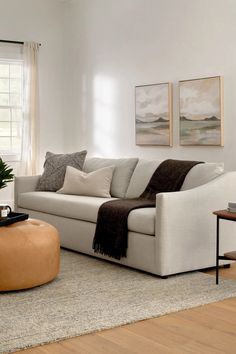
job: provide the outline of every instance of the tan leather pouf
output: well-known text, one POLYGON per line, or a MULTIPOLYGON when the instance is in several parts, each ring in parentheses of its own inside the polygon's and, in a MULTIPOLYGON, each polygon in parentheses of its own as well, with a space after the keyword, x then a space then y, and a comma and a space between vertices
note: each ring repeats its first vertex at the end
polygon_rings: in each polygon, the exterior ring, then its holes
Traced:
POLYGON ((24 289, 34 287, 48 282, 55 278, 59 272, 60 256, 60 247, 59 236, 56 228, 49 224, 40 220, 28 219, 28 220, 15 223, 4 227, 0 227, 0 291, 6 291, 24 289))

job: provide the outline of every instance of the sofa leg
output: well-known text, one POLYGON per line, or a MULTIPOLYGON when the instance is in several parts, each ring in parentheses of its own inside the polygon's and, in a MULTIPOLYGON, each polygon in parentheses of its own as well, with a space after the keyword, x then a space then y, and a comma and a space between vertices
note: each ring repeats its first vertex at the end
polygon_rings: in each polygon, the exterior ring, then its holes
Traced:
POLYGON ((166 276, 160 276, 162 280, 163 279, 167 279, 168 278, 167 274, 166 276))

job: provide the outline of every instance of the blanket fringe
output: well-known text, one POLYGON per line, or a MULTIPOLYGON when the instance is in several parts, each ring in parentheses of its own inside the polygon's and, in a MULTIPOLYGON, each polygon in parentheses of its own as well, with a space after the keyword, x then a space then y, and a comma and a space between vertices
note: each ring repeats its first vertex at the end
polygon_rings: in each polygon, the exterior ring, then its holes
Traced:
POLYGON ((118 255, 117 250, 106 249, 106 247, 104 247, 100 244, 98 243, 94 243, 93 246, 94 252, 97 253, 102 254, 100 255, 106 256, 120 260, 122 256, 123 257, 126 257, 127 255, 126 249, 121 253, 119 253, 118 255))

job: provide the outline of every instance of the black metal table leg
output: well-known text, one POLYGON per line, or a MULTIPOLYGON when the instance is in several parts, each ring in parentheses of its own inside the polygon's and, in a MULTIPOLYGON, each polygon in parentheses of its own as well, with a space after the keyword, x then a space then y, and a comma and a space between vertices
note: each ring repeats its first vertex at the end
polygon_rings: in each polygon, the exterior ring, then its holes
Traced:
POLYGON ((219 282, 219 216, 217 216, 216 234, 216 284, 220 283, 219 282))

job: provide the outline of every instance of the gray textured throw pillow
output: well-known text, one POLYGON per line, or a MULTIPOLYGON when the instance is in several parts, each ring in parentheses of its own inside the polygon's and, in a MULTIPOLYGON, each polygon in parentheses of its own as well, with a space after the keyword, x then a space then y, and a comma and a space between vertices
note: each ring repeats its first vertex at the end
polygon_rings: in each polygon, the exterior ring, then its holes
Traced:
POLYGON ((55 154, 47 151, 44 166, 44 171, 37 185, 36 190, 41 191, 56 191, 62 187, 63 185, 66 169, 67 165, 73 167, 79 170, 82 170, 87 151, 83 150, 84 151, 67 154, 55 154))

